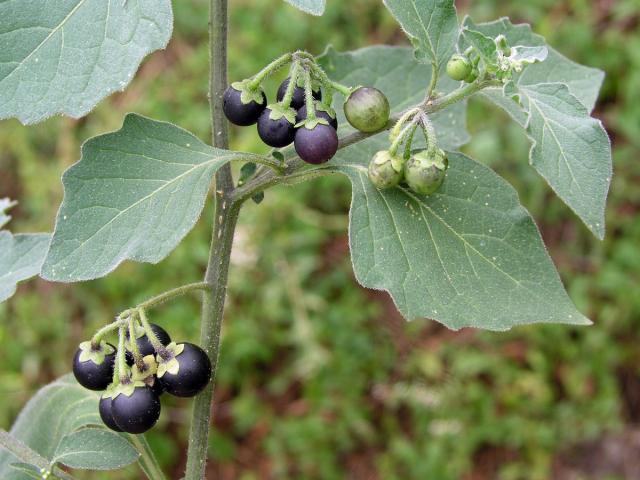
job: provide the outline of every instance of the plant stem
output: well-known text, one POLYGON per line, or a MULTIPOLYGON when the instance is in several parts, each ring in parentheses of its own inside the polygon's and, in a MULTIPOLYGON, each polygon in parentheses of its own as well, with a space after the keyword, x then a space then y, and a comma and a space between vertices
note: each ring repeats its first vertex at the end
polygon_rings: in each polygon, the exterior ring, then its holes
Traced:
POLYGON ((264 79, 274 73, 286 64, 291 61, 292 55, 291 53, 287 53, 272 62, 264 68, 251 79, 250 84, 250 88, 254 90, 258 88, 264 79))
POLYGON ((94 335, 91 340, 92 346, 99 346, 101 341, 104 336, 114 330, 116 330, 123 324, 123 320, 118 317, 117 320, 103 327, 97 331, 94 335))
POLYGON ((312 89, 311 76, 309 68, 304 68, 304 81, 305 99, 305 103, 307 111, 307 115, 306 119, 309 121, 316 120, 316 115, 312 89))
MULTIPOLYGON (((204 479, 207 459, 208 440, 215 379, 219 353, 220 336, 222 323, 231 251, 235 229, 240 211, 241 202, 232 201, 231 197, 234 190, 230 168, 228 164, 220 169, 216 175, 216 203, 211 248, 204 281, 213 287, 203 300, 200 344, 208 354, 212 364, 212 380, 202 393, 195 398, 193 407, 185 476, 184 480, 199 480, 204 479)), ((222 95, 227 85, 227 50, 228 16, 227 0, 210 0, 210 89, 209 93, 213 132, 213 145, 219 148, 228 148, 227 124, 222 109, 222 95)))
POLYGON ((193 291, 211 290, 211 286, 205 282, 198 282, 185 285, 178 287, 151 298, 139 304, 137 307, 144 309, 150 309, 175 298, 186 294, 193 291))
POLYGON ((152 328, 145 311, 144 308, 139 308, 137 311, 140 321, 147 337, 153 348, 156 352, 162 359, 167 360, 174 357, 165 347, 158 338, 152 328))
POLYGON ((436 62, 432 62, 431 66, 432 66, 431 78, 430 82, 425 99, 427 101, 431 99, 437 85, 438 79, 438 66, 436 62))
POLYGON ((285 108, 290 107, 297 83, 299 73, 300 65, 300 60, 295 59, 292 64, 289 75, 289 83, 287 86, 285 94, 281 103, 285 108))
POLYGON ((125 356, 125 337, 126 327, 125 325, 121 325, 118 332, 119 336, 118 345, 118 350, 116 354, 116 364, 115 368, 117 368, 120 383, 125 383, 129 381, 129 375, 127 375, 127 368, 125 356))
POLYGON ((130 440, 141 455, 139 461, 140 466, 143 471, 149 480, 167 480, 162 470, 159 465, 155 456, 149 445, 145 435, 128 435, 129 440, 130 440))

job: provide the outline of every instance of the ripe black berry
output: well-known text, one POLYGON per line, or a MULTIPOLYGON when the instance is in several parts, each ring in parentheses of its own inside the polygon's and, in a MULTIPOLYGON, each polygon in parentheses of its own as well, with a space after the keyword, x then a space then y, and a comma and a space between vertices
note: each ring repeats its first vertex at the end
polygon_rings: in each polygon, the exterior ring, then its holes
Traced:
MULTIPOLYGON (((296 110, 301 108, 305 103, 305 92, 304 88, 296 85, 290 106, 296 110)), ((290 81, 290 78, 286 78, 281 84, 277 92, 277 101, 279 102, 283 100, 286 94, 286 91, 290 81)), ((320 100, 322 96, 320 90, 314 90, 312 93, 314 99, 320 100)))
POLYGON ((196 345, 186 342, 177 345, 184 346, 183 350, 171 361, 177 361, 179 366, 178 372, 173 374, 168 371, 158 377, 167 392, 173 395, 181 397, 191 397, 196 395, 206 387, 210 380, 211 374, 211 364, 206 352, 196 345))
POLYGON ((310 164, 319 164, 324 163, 331 159, 336 153, 338 146, 338 137, 335 129, 328 125, 318 123, 312 129, 302 126, 297 130, 295 138, 295 149, 301 159, 310 164))
MULTIPOLYGON (((323 110, 318 110, 316 105, 316 117, 324 119, 328 121, 330 126, 337 130, 338 126, 338 122, 336 117, 331 115, 327 112, 323 110)), ((298 123, 303 121, 307 119, 307 109, 305 104, 298 111, 296 117, 296 122, 298 123)))
POLYGON ((130 396, 120 392, 112 401, 111 408, 113 419, 118 427, 123 431, 128 433, 137 434, 143 433, 150 429, 157 421, 160 415, 161 407, 158 395, 150 388, 146 386, 136 386, 130 396))
POLYGON ((259 118, 257 127, 259 135, 263 142, 268 145, 275 148, 281 148, 291 144, 295 136, 295 125, 284 116, 276 119, 271 118, 272 111, 271 108, 266 108, 259 118))
POLYGON ((79 384, 88 389, 97 391, 101 390, 105 390, 112 380, 115 358, 115 348, 111 345, 103 343, 102 350, 104 352, 108 351, 112 353, 105 354, 99 363, 93 358, 81 361, 80 356, 88 353, 81 348, 76 351, 73 360, 73 372, 75 377, 79 384))
POLYGON ((267 105, 267 101, 264 92, 262 92, 262 101, 257 103, 254 99, 247 103, 243 103, 241 97, 243 93, 232 86, 228 86, 223 95, 223 110, 228 120, 233 123, 240 126, 250 126, 256 122, 267 105))
POLYGON ((121 432, 123 431, 115 422, 113 418, 112 409, 112 398, 103 396, 99 402, 99 413, 102 420, 105 425, 110 429, 117 432, 121 432))
MULTIPOLYGON (((151 343, 146 334, 145 334, 137 339, 137 345, 140 353, 143 357, 149 355, 155 354, 155 351, 151 343)), ((165 346, 171 343, 171 339, 169 335, 163 328, 156 324, 150 323, 151 329, 155 334, 159 341, 165 346)), ((129 333, 127 330, 126 335, 127 340, 129 340, 129 333)))

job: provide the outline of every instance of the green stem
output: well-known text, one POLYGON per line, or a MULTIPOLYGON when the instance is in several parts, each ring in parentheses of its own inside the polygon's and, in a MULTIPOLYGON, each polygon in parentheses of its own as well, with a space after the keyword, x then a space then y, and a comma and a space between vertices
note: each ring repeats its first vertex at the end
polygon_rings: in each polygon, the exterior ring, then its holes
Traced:
POLYGON ((346 97, 350 95, 352 91, 351 87, 346 86, 339 83, 331 80, 327 75, 325 71, 317 64, 313 63, 310 66, 315 74, 323 85, 331 89, 335 90, 339 92, 346 97))
MULTIPOLYGON (((202 311, 201 336, 200 345, 207 352, 212 364, 212 381, 195 399, 193 404, 186 470, 184 480, 203 480, 206 467, 209 433, 214 387, 218 361, 221 329, 222 325, 231 251, 241 203, 232 199, 234 188, 230 170, 222 167, 216 175, 216 203, 212 239, 205 280, 212 288, 208 295, 204 296, 202 311)), ((217 125, 227 123, 222 109, 222 94, 226 88, 228 9, 227 0, 210 0, 210 53, 211 69, 210 96, 214 146, 221 148, 228 148, 228 140, 226 127, 223 135, 217 135, 217 125)))
POLYGON ((152 345, 154 349, 161 358, 165 360, 171 358, 172 354, 168 352, 164 345, 161 342, 153 330, 147 316, 144 308, 138 308, 137 313, 146 335, 152 345))
POLYGON ((205 282, 194 283, 188 284, 175 288, 149 299, 139 304, 137 307, 145 310, 150 309, 173 299, 194 291, 206 291, 211 289, 211 286, 205 282))
POLYGON ((92 348, 97 348, 100 344, 100 343, 104 336, 117 329, 123 324, 123 320, 118 317, 117 320, 103 327, 96 332, 92 338, 91 341, 92 348))
POLYGON ((432 98, 438 81, 438 66, 436 62, 432 62, 431 76, 430 83, 427 90, 426 99, 427 101, 432 98))
POLYGON ((311 121, 316 119, 316 112, 314 102, 310 70, 309 68, 304 68, 304 81, 305 99, 305 103, 307 111, 307 121, 311 121))
POLYGON ((156 458, 147 440, 145 435, 128 435, 129 440, 130 440, 141 455, 139 461, 140 466, 143 471, 149 480, 166 480, 166 478, 158 463, 156 458))
POLYGON ((249 88, 252 90, 256 90, 266 78, 274 73, 289 62, 291 61, 292 57, 292 53, 286 53, 280 57, 269 64, 265 67, 253 77, 249 83, 249 88))
POLYGON ((395 124, 390 133, 390 139, 392 142, 396 140, 400 134, 405 123, 418 113, 421 112, 419 108, 408 109, 405 113, 403 113, 395 124))
POLYGON ((129 377, 127 374, 127 369, 125 353, 125 347, 126 325, 122 324, 119 329, 118 350, 116 354, 116 364, 118 372, 118 379, 120 383, 126 383, 129 381, 129 377))
POLYGON ((298 60, 294 60, 291 67, 289 77, 289 83, 286 90, 285 95, 281 103, 287 109, 291 104, 292 99, 294 94, 297 83, 300 67, 300 63, 298 60))
POLYGON ((129 344, 130 350, 134 358, 135 364, 139 372, 143 372, 147 367, 143 360, 138 347, 136 334, 135 323, 135 319, 132 315, 129 320, 128 330, 129 332, 129 344))
POLYGON ((424 135, 427 142, 427 152, 432 153, 436 151, 437 145, 437 137, 435 129, 432 123, 426 114, 422 114, 420 118, 420 124, 423 130, 424 135))
POLYGON ((51 470, 53 475, 63 480, 74 480, 74 477, 57 467, 51 468, 49 461, 38 453, 19 440, 9 434, 6 430, 0 429, 0 446, 8 451, 22 462, 27 463, 45 471, 51 470))
POLYGON ((392 157, 396 156, 399 148, 402 144, 408 137, 411 133, 411 132, 415 130, 416 123, 412 121, 410 124, 407 124, 396 138, 389 149, 389 152, 392 157))

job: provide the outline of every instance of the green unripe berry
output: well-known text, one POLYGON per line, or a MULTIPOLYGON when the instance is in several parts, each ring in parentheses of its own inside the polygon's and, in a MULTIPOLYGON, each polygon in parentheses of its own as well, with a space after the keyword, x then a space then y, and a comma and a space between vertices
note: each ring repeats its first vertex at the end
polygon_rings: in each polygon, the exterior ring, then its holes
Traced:
POLYGON ((414 153, 405 165, 404 170, 405 181, 413 191, 419 194, 426 195, 432 194, 438 190, 442 184, 445 178, 448 165, 448 160, 446 155, 442 150, 438 149, 432 153, 424 149, 414 153))
POLYGON ((372 183, 379 189, 387 189, 397 186, 403 178, 403 172, 395 170, 393 163, 393 158, 389 151, 384 150, 376 153, 370 163, 368 171, 369 177, 372 183))
POLYGON ((447 75, 454 80, 458 81, 462 81, 466 79, 471 73, 473 68, 471 63, 469 59, 465 56, 460 54, 454 54, 448 62, 446 67, 447 75))
POLYGON ((384 129, 389 120, 390 114, 390 106, 387 97, 378 89, 371 87, 359 87, 351 93, 344 103, 344 112, 347 120, 352 126, 362 132, 369 133, 374 133, 384 129))

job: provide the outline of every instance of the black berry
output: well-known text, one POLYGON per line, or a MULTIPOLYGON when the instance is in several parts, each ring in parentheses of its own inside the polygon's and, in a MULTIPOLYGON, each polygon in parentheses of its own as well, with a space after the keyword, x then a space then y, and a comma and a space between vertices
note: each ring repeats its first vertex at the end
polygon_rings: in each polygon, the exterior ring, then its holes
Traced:
POLYGON ((263 142, 268 145, 275 148, 281 148, 291 144, 293 142, 295 135, 295 126, 284 116, 275 120, 270 117, 272 111, 270 108, 266 108, 259 118, 257 127, 259 135, 263 142))
POLYGON ((115 348, 110 345, 112 353, 105 355, 103 360, 100 364, 91 359, 84 361, 80 361, 80 357, 83 352, 80 347, 76 352, 73 359, 73 372, 75 377, 79 384, 88 389, 96 391, 105 390, 112 381, 115 358, 115 348))
MULTIPOLYGON (((140 353, 143 357, 149 355, 155 354, 154 348, 146 334, 137 339, 137 345, 140 353)), ((171 343, 171 339, 169 335, 163 328, 156 324, 150 323, 151 329, 155 334, 159 341, 165 346, 171 343)), ((129 340, 129 333, 127 330, 126 337, 129 340)))
POLYGON ((196 345, 186 342, 177 345, 184 345, 183 351, 175 357, 179 365, 178 373, 172 374, 168 371, 163 374, 159 379, 167 393, 180 397, 191 397, 196 395, 206 387, 210 380, 211 374, 211 364, 206 352, 196 345))
POLYGON ((102 420, 105 425, 110 429, 117 432, 121 432, 123 431, 115 422, 113 418, 112 409, 112 397, 102 397, 99 402, 99 413, 102 420))
POLYGON ((266 97, 262 91, 262 102, 259 103, 253 100, 248 103, 243 103, 241 97, 242 93, 230 85, 225 91, 223 95, 223 110, 228 120, 233 123, 240 126, 248 126, 256 123, 261 114, 264 110, 267 104, 266 97))
POLYGON ((118 427, 123 431, 128 433, 137 434, 143 433, 150 429, 157 421, 160 415, 161 407, 158 395, 150 388, 146 386, 137 386, 129 397, 122 392, 112 400, 111 408, 113 419, 118 427))
POLYGON ((295 138, 295 149, 301 159, 310 164, 319 164, 324 163, 331 159, 336 153, 338 146, 338 137, 336 131, 333 127, 318 123, 314 128, 310 129, 303 126, 297 130, 295 138))
MULTIPOLYGON (((305 103, 305 92, 304 88, 296 85, 290 106, 296 110, 302 107, 305 103)), ((279 102, 283 100, 286 94, 286 91, 290 81, 290 78, 286 78, 281 84, 277 92, 277 101, 279 102)), ((320 90, 313 90, 312 93, 314 99, 320 100, 322 96, 320 90)))
MULTIPOLYGON (((332 127, 337 130, 338 126, 337 118, 332 116, 327 112, 323 110, 318 110, 316 105, 316 117, 321 118, 327 120, 332 127)), ((296 122, 298 123, 303 121, 307 119, 307 109, 305 104, 298 111, 296 117, 296 122)))

